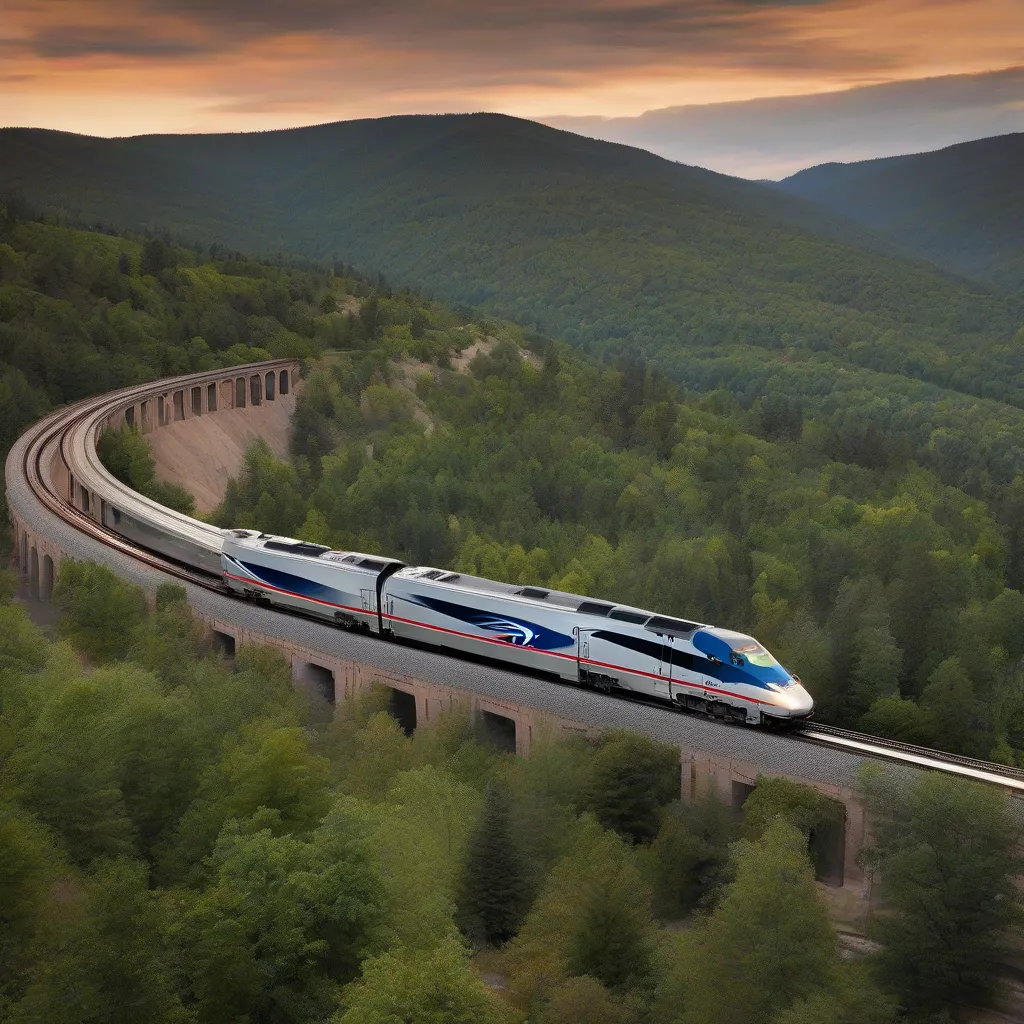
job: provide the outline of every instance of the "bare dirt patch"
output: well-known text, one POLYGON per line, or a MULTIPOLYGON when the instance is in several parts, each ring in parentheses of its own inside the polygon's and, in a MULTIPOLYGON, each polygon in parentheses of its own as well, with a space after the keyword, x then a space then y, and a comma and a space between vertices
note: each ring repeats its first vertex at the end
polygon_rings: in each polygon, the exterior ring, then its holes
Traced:
POLYGON ((482 352, 488 355, 497 343, 497 339, 490 337, 485 338, 479 338, 452 359, 452 369, 459 373, 468 373, 470 364, 475 357, 482 352))
MULTIPOLYGON (((490 336, 482 338, 477 338, 473 343, 452 359, 452 368, 457 372, 465 374, 469 372, 469 367, 475 356, 481 353, 489 354, 498 343, 498 339, 490 336)), ((521 358, 536 369, 540 369, 544 362, 535 354, 523 348, 519 348, 521 358)))
POLYGON ((154 458, 159 479, 183 485, 195 497, 197 513, 210 513, 223 500, 228 480, 240 472, 247 448, 258 438, 263 438, 279 458, 288 459, 288 432, 300 383, 292 393, 256 407, 224 410, 175 422, 146 435, 154 458))
POLYGON ((425 405, 416 394, 417 379, 426 374, 432 376, 436 375, 436 368, 428 363, 411 359, 407 359, 394 363, 395 374, 392 380, 392 385, 406 392, 412 400, 412 413, 414 420, 422 426, 426 435, 430 437, 436 426, 425 405))

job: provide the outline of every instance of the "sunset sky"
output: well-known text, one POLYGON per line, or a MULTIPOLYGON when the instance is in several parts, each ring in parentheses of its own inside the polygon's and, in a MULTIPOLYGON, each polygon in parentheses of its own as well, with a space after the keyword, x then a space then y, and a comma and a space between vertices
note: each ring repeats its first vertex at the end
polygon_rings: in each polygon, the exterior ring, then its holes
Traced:
POLYGON ((637 0, 289 0, 0 0, 0 124, 50 127, 95 134, 263 129, 393 113, 493 110, 533 117, 632 116, 655 108, 833 91, 871 83, 982 71, 1024 64, 1024 4, 1019 0, 637 0))

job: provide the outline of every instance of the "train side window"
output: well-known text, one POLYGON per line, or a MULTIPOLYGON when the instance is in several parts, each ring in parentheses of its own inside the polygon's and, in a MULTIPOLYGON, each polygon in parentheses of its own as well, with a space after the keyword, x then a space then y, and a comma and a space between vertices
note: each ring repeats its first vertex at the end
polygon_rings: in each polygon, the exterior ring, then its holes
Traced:
POLYGON ((121 514, 119 510, 115 508, 111 507, 111 512, 112 518, 114 525, 120 525, 121 518, 121 514))

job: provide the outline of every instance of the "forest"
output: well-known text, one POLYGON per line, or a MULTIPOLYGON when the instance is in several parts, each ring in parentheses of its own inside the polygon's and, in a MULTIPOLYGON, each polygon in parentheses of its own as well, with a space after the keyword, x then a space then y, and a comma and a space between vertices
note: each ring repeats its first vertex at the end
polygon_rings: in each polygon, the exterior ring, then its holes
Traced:
MULTIPOLYGON (((331 345, 304 381, 292 427, 292 462, 282 463, 256 444, 213 519, 224 527, 254 527, 345 549, 371 551, 520 584, 542 585, 749 631, 806 681, 822 721, 1024 767, 1024 548, 1019 523, 1024 492, 1016 465, 1002 478, 961 474, 965 449, 982 449, 988 438, 974 424, 988 411, 975 402, 971 418, 953 403, 929 405, 929 434, 893 431, 880 389, 833 410, 778 391, 685 390, 635 359, 598 363, 559 343, 490 318, 463 323, 443 307, 385 287, 361 297, 351 279, 334 278, 339 308, 331 345)), ((992 402, 990 430, 1019 445, 1021 414, 992 402)))
MULTIPOLYGON (((0 435, 4 452, 27 423, 59 403, 139 380, 272 356, 298 356, 311 366, 294 422, 290 465, 256 448, 215 516, 223 525, 250 526, 522 583, 544 584, 751 631, 807 681, 825 721, 1012 764, 1024 764, 1024 413, 1008 402, 975 398, 901 375, 811 362, 722 357, 688 366, 680 382, 636 358, 599 359, 507 322, 439 303, 339 263, 329 269, 260 263, 216 248, 200 252, 165 241, 63 228, 7 207, 0 242, 0 362, 4 389, 0 435)), ((144 443, 109 436, 100 443, 109 466, 135 487, 187 512, 190 496, 156 479, 144 443)))
POLYGON ((11 1024, 314 1024, 848 1024, 942 1023, 996 998, 1007 933, 1019 913, 1020 825, 998 792, 933 775, 909 783, 875 771, 862 784, 878 826, 864 863, 880 880, 886 910, 873 924, 878 947, 850 958, 833 925, 807 853, 809 834, 835 811, 830 800, 787 780, 761 779, 738 816, 710 794, 679 803, 679 751, 631 733, 538 735, 529 760, 494 751, 478 736, 471 716, 457 704, 408 737, 389 712, 389 690, 375 687, 336 706, 292 684, 289 664, 272 650, 246 646, 226 661, 192 616, 180 585, 163 584, 153 603, 102 566, 64 561, 54 598, 63 614, 56 635, 45 636, 10 599, 13 574, 0 578, 0 1019, 11 1024))
POLYGON ((251 261, 214 246, 201 252, 170 243, 163 238, 110 234, 59 227, 36 217, 12 202, 0 203, 0 456, 4 457, 24 428, 57 406, 97 393, 162 377, 282 356, 308 357, 319 350, 315 342, 318 301, 325 292, 327 273, 313 268, 274 266, 251 261))
MULTIPOLYGON (((678 751, 626 733, 540 737, 529 761, 492 750, 460 707, 408 737, 390 714, 389 692, 377 688, 335 708, 291 686, 290 667, 271 651, 242 647, 232 662, 218 656, 175 585, 162 587, 154 604, 98 566, 64 562, 55 595, 63 616, 55 636, 42 633, 12 598, 13 577, 0 580, 0 1020, 20 1024, 103 1022, 410 1024, 819 1024, 948 1024, 999 998, 1001 962, 1019 919, 1020 823, 999 794, 929 776, 915 782, 871 772, 861 782, 877 828, 863 864, 880 888, 882 911, 869 925, 878 949, 852 958, 836 931, 808 852, 811 834, 836 812, 832 802, 784 780, 761 780, 739 816, 709 795, 680 804, 678 751)), ((296 356, 306 364, 287 463, 255 445, 215 520, 613 599, 751 631, 807 682, 824 720, 1024 767, 1024 416, 1014 396, 1018 341, 969 336, 912 354, 895 337, 847 360, 841 343, 807 353, 768 346, 725 347, 670 365, 619 352, 590 353, 470 307, 451 307, 338 261, 327 267, 257 261, 216 246, 64 227, 8 203, 0 225, 0 437, 5 451, 28 422, 63 402, 136 381, 274 356, 296 356)), ((100 442, 107 465, 136 488, 187 510, 190 496, 156 477, 143 437, 111 433, 100 442)))
MULTIPOLYGON (((103 140, 29 129, 0 131, 6 159, 0 166, 0 189, 23 196, 33 207, 73 223, 114 225, 241 247, 260 254, 294 253, 326 264, 342 259, 444 300, 517 322, 598 354, 626 354, 658 362, 672 377, 721 358, 891 373, 1024 407, 1021 346, 1010 340, 1024 322, 1023 300, 932 265, 864 226, 776 188, 678 164, 636 149, 577 136, 518 118, 478 114, 367 119, 276 132, 103 140)), ((967 191, 984 203, 989 190, 983 177, 967 191)))

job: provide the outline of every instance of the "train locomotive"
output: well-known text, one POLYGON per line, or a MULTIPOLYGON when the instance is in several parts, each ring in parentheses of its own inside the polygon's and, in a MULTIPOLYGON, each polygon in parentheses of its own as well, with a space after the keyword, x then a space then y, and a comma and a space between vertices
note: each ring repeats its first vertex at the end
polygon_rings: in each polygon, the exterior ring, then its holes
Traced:
POLYGON ((426 643, 444 649, 474 654, 608 692, 627 692, 663 700, 675 706, 749 724, 786 724, 805 720, 813 713, 813 701, 799 679, 780 665, 753 637, 730 630, 539 587, 521 587, 432 567, 412 566, 382 556, 336 551, 322 545, 240 529, 225 531, 221 555, 224 586, 243 597, 310 614, 344 627, 426 643))

